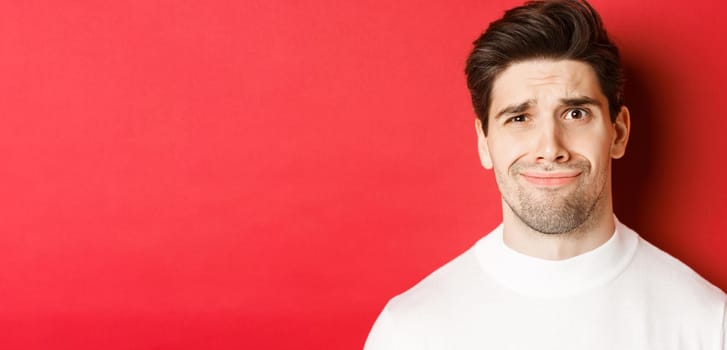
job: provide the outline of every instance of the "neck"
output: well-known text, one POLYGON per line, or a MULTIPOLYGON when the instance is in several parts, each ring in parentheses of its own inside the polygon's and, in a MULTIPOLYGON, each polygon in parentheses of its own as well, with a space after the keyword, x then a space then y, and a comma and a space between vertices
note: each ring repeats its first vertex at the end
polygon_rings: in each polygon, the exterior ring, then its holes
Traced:
POLYGON ((503 201, 503 239, 505 244, 512 249, 529 256, 550 260, 564 260, 590 251, 602 245, 611 238, 615 230, 615 225, 610 197, 596 204, 592 214, 583 224, 570 232, 558 234, 546 234, 534 230, 521 221, 508 205, 503 201))

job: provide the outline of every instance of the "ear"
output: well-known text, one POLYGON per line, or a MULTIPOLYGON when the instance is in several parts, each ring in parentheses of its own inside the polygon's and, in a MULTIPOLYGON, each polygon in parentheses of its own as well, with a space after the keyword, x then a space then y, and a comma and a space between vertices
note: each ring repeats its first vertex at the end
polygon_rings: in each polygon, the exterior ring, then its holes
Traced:
POLYGON ((484 132, 481 121, 477 118, 475 118, 475 125, 477 136, 477 145, 478 151, 482 166, 486 169, 492 169, 493 166, 488 147, 487 142, 487 138, 484 132))
POLYGON ((630 114, 628 109, 623 105, 613 124, 614 130, 614 135, 611 146, 610 154, 613 159, 621 158, 625 153, 630 131, 630 114))

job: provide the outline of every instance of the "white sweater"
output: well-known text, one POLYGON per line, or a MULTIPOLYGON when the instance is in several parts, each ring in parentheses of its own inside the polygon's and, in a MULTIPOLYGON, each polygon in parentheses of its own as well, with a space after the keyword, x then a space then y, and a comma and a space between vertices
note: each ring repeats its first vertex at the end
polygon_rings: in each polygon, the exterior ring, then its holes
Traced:
POLYGON ((408 291, 392 299, 382 312, 373 327, 365 345, 365 350, 486 349, 577 349, 581 350, 614 349, 678 349, 727 350, 727 324, 725 320, 725 294, 705 280, 684 264, 650 244, 618 221, 615 234, 602 246, 573 258, 557 261, 543 260, 518 253, 504 244, 501 225, 467 251, 433 273, 408 291))

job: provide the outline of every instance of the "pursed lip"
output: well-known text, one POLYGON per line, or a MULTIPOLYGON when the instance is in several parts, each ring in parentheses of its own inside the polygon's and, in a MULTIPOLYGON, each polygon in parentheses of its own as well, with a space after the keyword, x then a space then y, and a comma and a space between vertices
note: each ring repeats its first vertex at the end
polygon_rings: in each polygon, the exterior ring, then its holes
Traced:
POLYGON ((530 183, 541 186, 559 186, 564 185, 570 183, 574 181, 579 177, 582 172, 580 171, 567 171, 565 172, 523 172, 520 174, 524 179, 530 183))

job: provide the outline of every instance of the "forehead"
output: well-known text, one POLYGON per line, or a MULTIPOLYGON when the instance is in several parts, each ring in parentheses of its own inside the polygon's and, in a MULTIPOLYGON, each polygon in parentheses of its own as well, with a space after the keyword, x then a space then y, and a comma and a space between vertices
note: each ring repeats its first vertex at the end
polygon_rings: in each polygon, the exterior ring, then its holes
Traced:
POLYGON ((526 101, 532 101, 537 105, 541 105, 566 98, 581 97, 587 96, 605 103, 605 97, 602 92, 596 75, 592 67, 586 63, 572 60, 536 59, 538 60, 528 60, 512 64, 497 76, 493 84, 491 96, 490 113, 509 105, 526 101))

